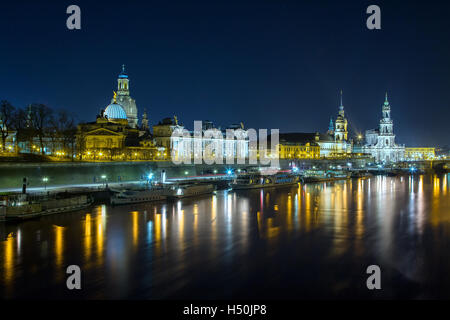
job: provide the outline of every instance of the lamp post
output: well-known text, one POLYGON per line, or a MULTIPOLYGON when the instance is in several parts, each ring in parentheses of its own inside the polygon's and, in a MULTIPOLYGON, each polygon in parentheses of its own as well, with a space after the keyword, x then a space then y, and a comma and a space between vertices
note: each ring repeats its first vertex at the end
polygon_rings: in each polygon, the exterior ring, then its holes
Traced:
POLYGON ((104 186, 107 187, 107 176, 106 175, 102 175, 101 177, 103 180, 104 186))
POLYGON ((42 180, 44 183, 44 190, 46 190, 47 183, 48 181, 48 177, 43 177, 42 180))

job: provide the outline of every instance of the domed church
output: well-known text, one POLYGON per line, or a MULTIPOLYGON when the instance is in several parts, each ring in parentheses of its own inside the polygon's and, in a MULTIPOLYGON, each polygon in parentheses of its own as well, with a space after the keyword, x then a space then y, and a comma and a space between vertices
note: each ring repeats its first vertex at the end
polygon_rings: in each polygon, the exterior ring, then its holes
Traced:
POLYGON ((117 95, 115 91, 114 93, 113 102, 109 105, 107 106, 105 110, 102 110, 101 117, 109 120, 113 122, 121 123, 123 125, 129 125, 128 118, 126 113, 122 106, 118 104, 116 99, 117 95))
POLYGON ((105 109, 102 109, 95 122, 81 123, 78 125, 77 136, 77 155, 80 160, 111 161, 152 160, 158 151, 154 145, 153 138, 149 130, 147 115, 144 111, 143 120, 143 124, 140 129, 137 125, 137 109, 134 100, 127 94, 128 90, 128 79, 124 74, 124 68, 119 78, 119 92, 115 92, 111 102, 105 109))

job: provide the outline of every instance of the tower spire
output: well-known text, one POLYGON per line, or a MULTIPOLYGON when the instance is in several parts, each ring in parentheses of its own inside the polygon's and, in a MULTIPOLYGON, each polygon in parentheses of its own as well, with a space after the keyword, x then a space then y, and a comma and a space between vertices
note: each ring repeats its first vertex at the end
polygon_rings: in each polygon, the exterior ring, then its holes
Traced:
POLYGON ((343 98, 343 93, 341 89, 340 92, 340 99, 339 114, 340 116, 344 117, 344 113, 343 98))
POLYGON ((122 64, 122 73, 125 73, 125 64, 122 64))
POLYGON ((332 134, 333 132, 334 134, 334 125, 332 117, 330 117, 330 120, 328 129, 328 133, 332 134))
POLYGON ((388 102, 388 95, 386 90, 385 97, 385 102, 388 102))

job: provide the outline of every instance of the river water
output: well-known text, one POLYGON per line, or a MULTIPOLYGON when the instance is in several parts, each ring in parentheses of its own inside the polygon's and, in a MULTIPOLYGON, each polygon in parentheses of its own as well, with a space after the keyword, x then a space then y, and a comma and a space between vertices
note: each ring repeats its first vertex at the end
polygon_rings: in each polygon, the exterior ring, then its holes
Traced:
POLYGON ((450 175, 424 175, 419 176, 391 177, 378 176, 365 179, 300 185, 286 188, 243 191, 219 191, 215 194, 169 203, 150 203, 121 206, 99 205, 83 211, 46 217, 36 220, 0 226, 0 298, 117 299, 218 299, 225 298, 282 299, 317 298, 321 299, 374 298, 450 298, 450 175), (66 286, 66 267, 77 264, 81 270, 81 290, 68 290, 66 286), (379 265, 381 272, 381 290, 367 290, 368 265, 379 265))

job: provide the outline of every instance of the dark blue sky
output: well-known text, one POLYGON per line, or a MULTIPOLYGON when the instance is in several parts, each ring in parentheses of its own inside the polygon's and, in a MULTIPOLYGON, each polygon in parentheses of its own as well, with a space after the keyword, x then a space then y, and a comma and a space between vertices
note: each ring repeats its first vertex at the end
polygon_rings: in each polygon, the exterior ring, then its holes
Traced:
POLYGON ((209 119, 222 126, 243 121, 248 128, 279 128, 282 132, 305 131, 326 131, 330 117, 337 115, 340 89, 344 90, 344 103, 351 130, 360 131, 377 127, 386 89, 389 94, 398 143, 410 145, 448 145, 450 133, 450 25, 448 1, 250 1, 121 1, 18 1, 0 2, 0 59, 1 63, 0 99, 6 99, 21 107, 33 102, 47 103, 50 107, 69 109, 82 121, 93 121, 97 113, 109 103, 122 64, 126 64, 130 78, 131 94, 136 100, 140 115, 145 107, 152 123, 175 114, 188 127, 193 127, 193 120, 209 119), (71 4, 80 5, 82 13, 82 31, 71 31, 66 28, 66 7, 71 4), (366 7, 376 3, 381 7, 382 30, 371 31, 366 28, 366 7))

